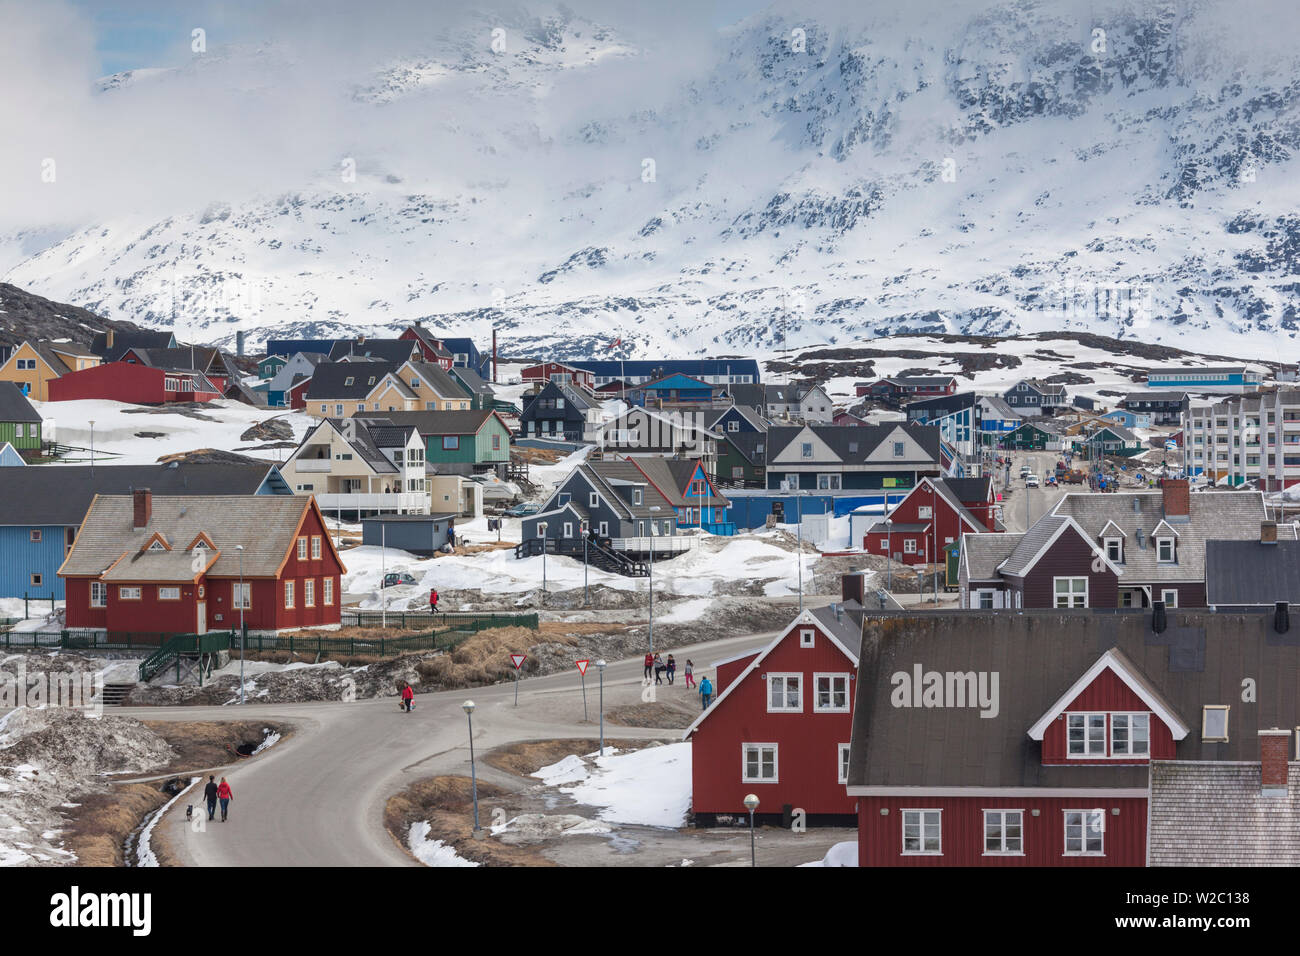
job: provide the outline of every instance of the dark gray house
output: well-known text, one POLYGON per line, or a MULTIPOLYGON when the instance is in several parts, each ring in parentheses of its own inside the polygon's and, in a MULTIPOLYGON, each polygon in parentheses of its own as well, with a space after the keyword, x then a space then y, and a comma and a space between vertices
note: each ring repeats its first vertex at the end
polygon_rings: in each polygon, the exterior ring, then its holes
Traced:
POLYGON ((1127 394, 1120 403, 1123 408, 1132 412, 1149 414, 1153 425, 1180 424, 1182 414, 1189 410, 1190 400, 1188 392, 1166 391, 1153 391, 1127 394))
POLYGON ((1040 380, 1026 379, 1015 384, 1003 394, 1004 401, 1015 410, 1032 414, 1052 415, 1069 407, 1064 385, 1047 383, 1040 380))
POLYGON ((590 438, 589 424, 595 420, 594 412, 598 412, 598 405, 594 399, 572 387, 552 381, 547 383, 535 396, 524 398, 523 411, 520 418, 519 437, 537 437, 571 441, 584 441, 590 438))
POLYGON ((454 524, 456 515, 452 513, 436 513, 427 515, 411 514, 387 514, 362 519, 363 545, 398 549, 421 556, 428 557, 454 543, 454 524))

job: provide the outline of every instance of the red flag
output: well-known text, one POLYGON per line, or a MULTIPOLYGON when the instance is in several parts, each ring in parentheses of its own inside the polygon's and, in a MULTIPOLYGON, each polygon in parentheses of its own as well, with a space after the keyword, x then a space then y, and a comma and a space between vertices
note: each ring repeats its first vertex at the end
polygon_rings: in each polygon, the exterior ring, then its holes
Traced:
POLYGON ((620 345, 621 345, 621 338, 618 338, 609 345, 608 349, 611 350, 620 345))

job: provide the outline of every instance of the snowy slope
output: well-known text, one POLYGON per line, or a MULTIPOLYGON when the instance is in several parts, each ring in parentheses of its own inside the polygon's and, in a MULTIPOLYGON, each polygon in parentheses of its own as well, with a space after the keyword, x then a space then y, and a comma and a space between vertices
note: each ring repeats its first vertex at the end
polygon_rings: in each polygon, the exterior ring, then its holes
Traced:
MULTIPOLYGON (((79 222, 65 209, 61 237, 35 212, 0 236, 0 268, 6 281, 119 318, 175 327, 179 337, 230 342, 237 329, 307 335, 380 330, 415 318, 486 341, 494 325, 512 353, 594 354, 621 335, 619 354, 757 353, 907 332, 1001 334, 1068 328, 1264 358, 1293 345, 1300 294, 1299 123, 1292 9, 1277 2, 1230 6, 1203 0, 1018 0, 970 6, 784 2, 703 39, 604 23, 545 5, 451 23, 416 49, 341 64, 299 145, 275 135, 259 157, 254 136, 242 137, 237 158, 258 172, 217 177, 208 195, 191 184, 140 212, 128 204, 79 222), (491 50, 491 30, 504 30, 505 49, 491 50)), ((227 51, 201 65, 104 80, 93 97, 92 120, 131 118, 196 90, 260 116, 301 93, 291 40, 280 50, 227 51)), ((209 172, 200 151, 180 156, 209 172)))

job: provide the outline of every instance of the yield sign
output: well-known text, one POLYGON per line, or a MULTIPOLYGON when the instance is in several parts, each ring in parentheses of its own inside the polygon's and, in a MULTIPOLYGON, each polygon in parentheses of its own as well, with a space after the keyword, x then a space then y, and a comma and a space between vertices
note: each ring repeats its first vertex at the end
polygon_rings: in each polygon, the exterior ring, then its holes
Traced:
POLYGON ((526 658, 526 655, 522 654, 511 654, 510 657, 513 665, 516 670, 519 670, 526 658))
POLYGON ((576 662, 576 665, 580 672, 580 676, 585 676, 585 673, 589 665, 589 660, 584 659, 576 662))

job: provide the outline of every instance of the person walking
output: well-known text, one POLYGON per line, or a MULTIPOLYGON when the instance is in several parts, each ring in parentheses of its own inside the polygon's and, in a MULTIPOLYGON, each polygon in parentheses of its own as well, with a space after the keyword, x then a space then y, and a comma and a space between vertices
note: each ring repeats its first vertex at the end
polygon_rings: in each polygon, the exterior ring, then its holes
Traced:
POLYGON ((215 776, 210 774, 209 781, 205 788, 204 793, 207 805, 208 819, 213 820, 215 815, 218 797, 218 787, 215 781, 215 776))
POLYGON ((674 678, 676 667, 676 662, 674 656, 670 653, 667 658, 666 667, 667 678, 670 685, 674 684, 674 678))
POLYGON ((413 708, 413 702, 414 694, 413 689, 409 683, 404 683, 401 692, 402 709, 407 712, 411 712, 413 708))
POLYGON ((233 798, 233 792, 224 775, 217 789, 217 794, 220 801, 221 809, 221 819, 223 823, 227 821, 229 803, 233 798))
POLYGON ((691 659, 686 659, 684 669, 685 684, 688 689, 695 686, 695 683, 693 677, 693 663, 691 659))
POLYGON ((705 710, 710 704, 713 691, 713 686, 707 675, 699 683, 699 691, 702 701, 702 710, 705 710))
POLYGON ((438 592, 436 588, 432 588, 430 592, 429 598, 431 613, 437 613, 438 610, 439 596, 438 592))
POLYGON ((643 679, 648 682, 652 674, 655 658, 653 654, 648 651, 644 659, 644 675, 643 679))
POLYGON ((665 669, 665 666, 660 654, 656 653, 653 658, 654 664, 655 684, 663 684, 662 676, 665 669))

